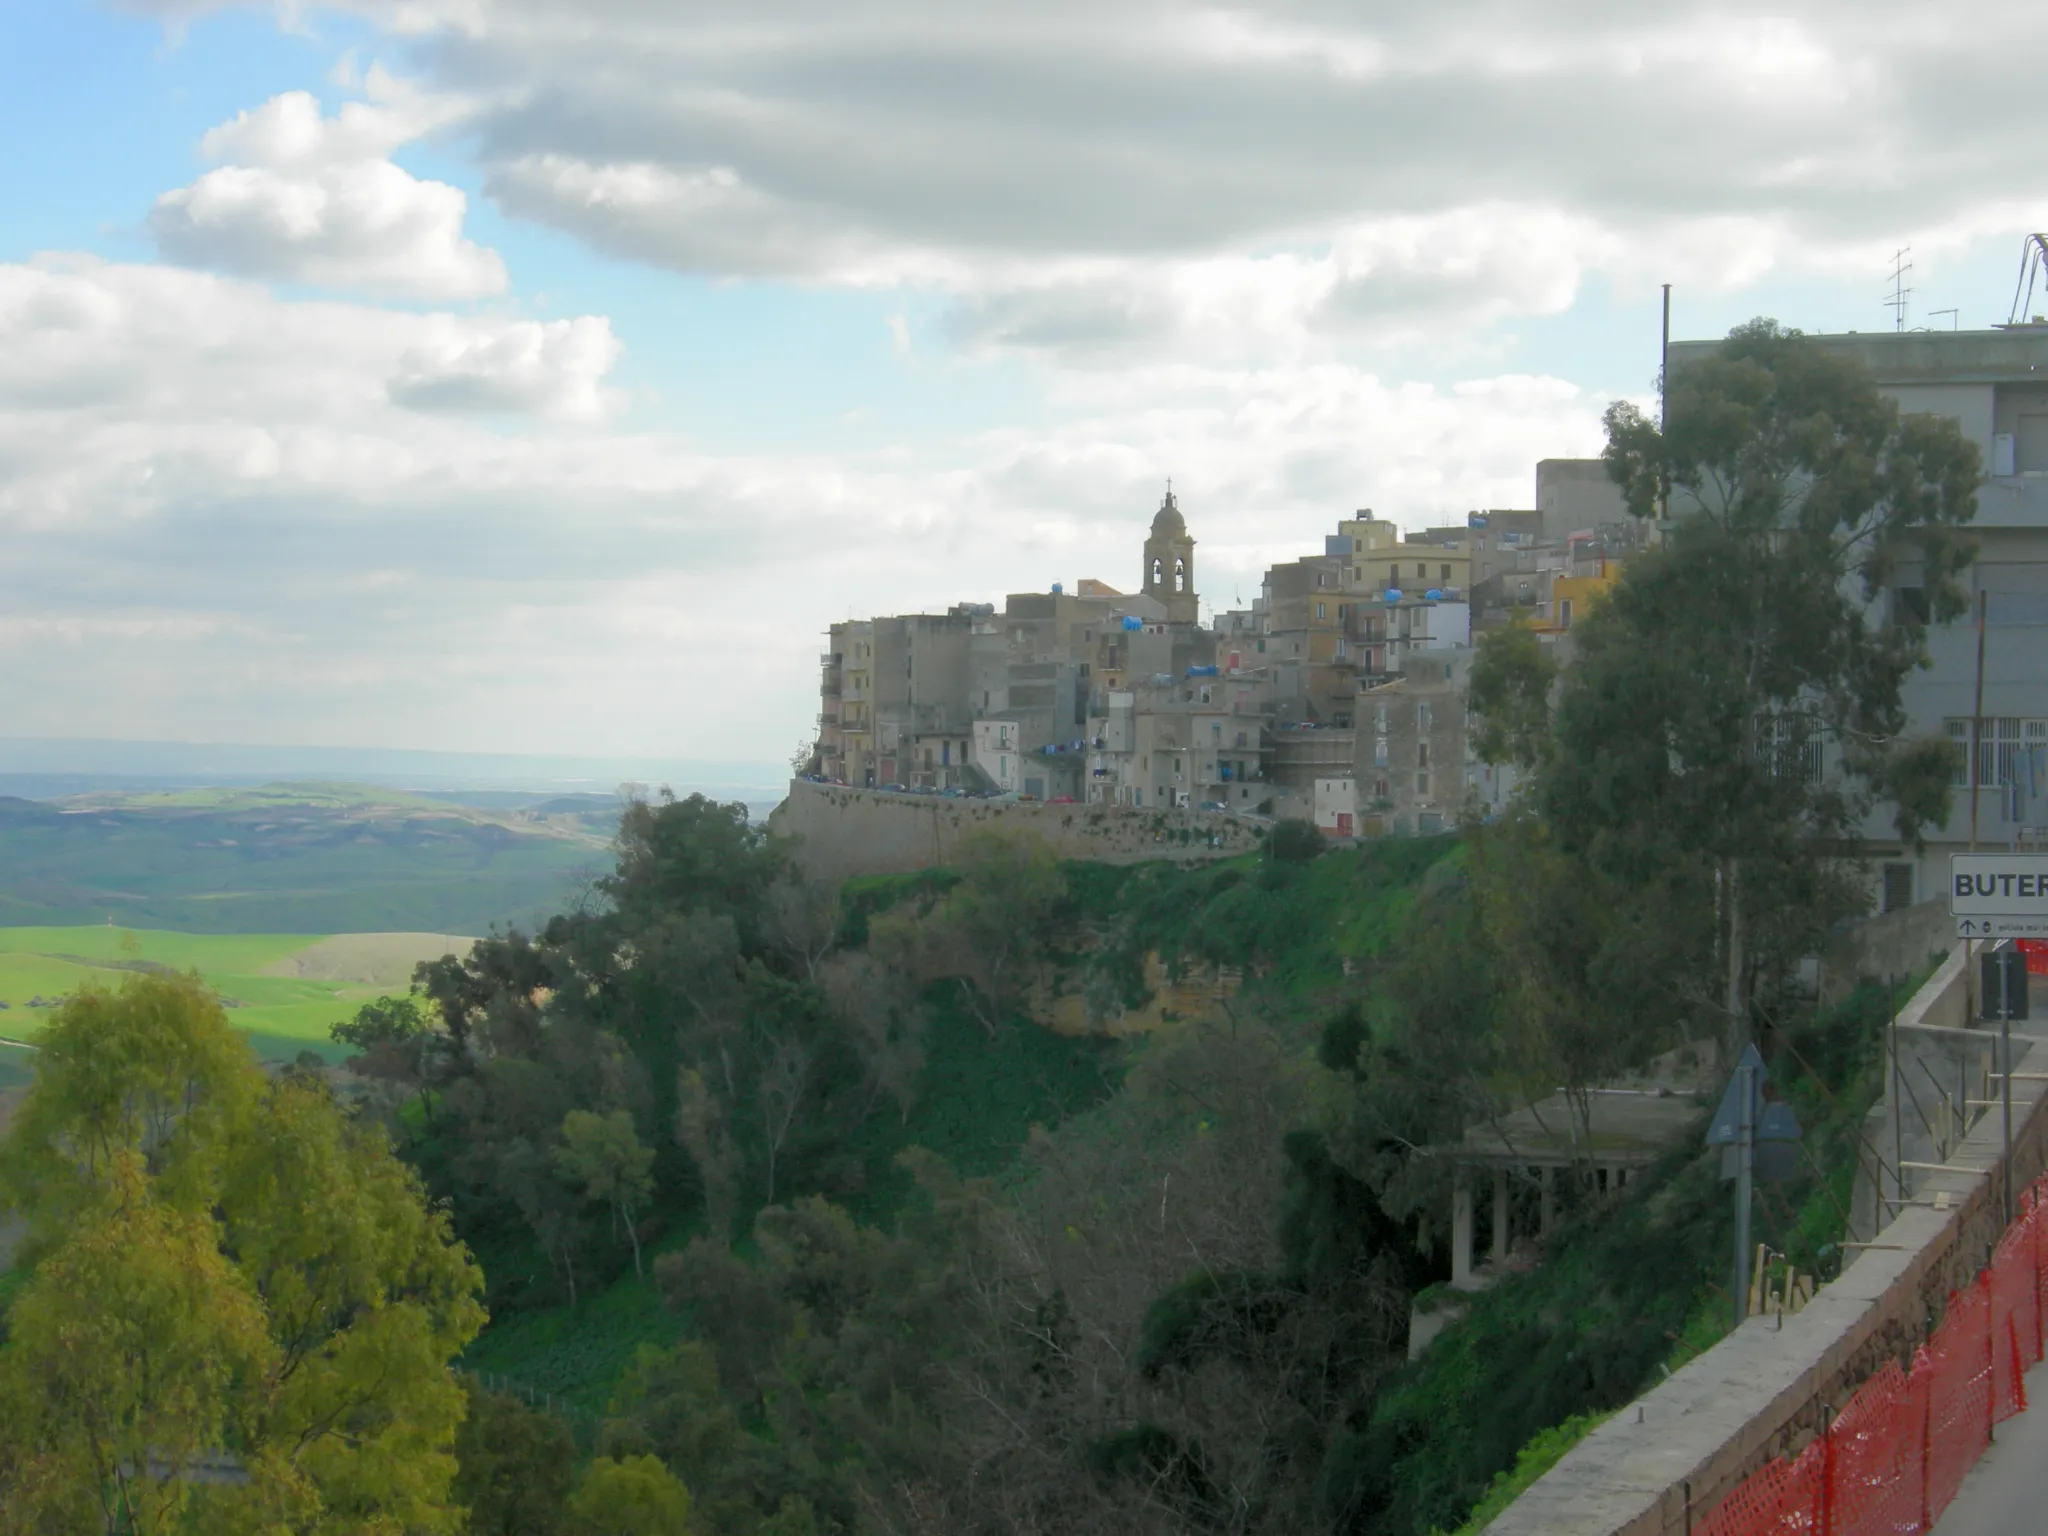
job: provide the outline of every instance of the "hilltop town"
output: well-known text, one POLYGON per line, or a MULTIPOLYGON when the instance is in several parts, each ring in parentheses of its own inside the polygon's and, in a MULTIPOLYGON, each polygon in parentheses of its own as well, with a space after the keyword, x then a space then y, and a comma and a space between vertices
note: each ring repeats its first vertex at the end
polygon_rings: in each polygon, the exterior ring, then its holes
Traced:
MULTIPOLYGON (((1269 568, 1250 607, 1200 614, 1195 535, 1174 491, 1166 491, 1143 544, 1135 593, 1096 579, 930 613, 851 620, 831 626, 809 777, 857 789, 1310 820, 1331 840, 1444 831, 1466 810, 1492 814, 1514 793, 1516 770, 1474 752, 1464 697, 1477 647, 1489 631, 1525 624, 1561 664, 1570 660, 1573 626, 1660 536, 1658 524, 1630 515, 1602 460, 1556 458, 1535 465, 1533 509, 1473 510, 1462 524, 1405 532, 1367 509, 1339 520, 1321 550, 1269 568)), ((1976 773, 1958 773, 1952 816, 1913 848, 1879 815, 1863 827, 1873 906, 1885 913, 1916 905, 1939 890, 1949 854, 1982 842, 2034 845, 2048 796, 2036 766, 2048 744, 2048 687, 2031 671, 2013 626, 2041 625, 2045 527, 2039 507, 2048 440, 2032 410, 2048 345, 2037 330, 1813 336, 1816 346, 1865 366, 1886 395, 1959 422, 1991 473, 1975 521, 1989 650, 1968 622, 1933 629, 1928 663, 1905 684, 1909 733, 1968 744, 1972 719, 1983 720, 1976 773)), ((1924 602, 1917 572, 1903 569, 1872 613, 1924 602)), ((1838 746, 1815 740, 1800 745, 1802 775, 1825 776, 1838 746)), ((1675 373, 1712 354, 1715 342, 1673 341, 1669 366, 1675 373)))
POLYGON ((1574 618, 1612 584, 1646 537, 1598 460, 1555 459, 1536 466, 1536 509, 1472 511, 1464 523, 1405 534, 1367 509, 1340 520, 1320 551, 1270 568, 1252 605, 1200 619, 1195 538, 1173 490, 1166 491, 1144 541, 1135 593, 1093 578, 992 603, 961 602, 942 613, 891 616, 833 624, 823 666, 818 736, 810 773, 856 788, 1309 819, 1332 838, 1443 831, 1469 799, 1499 805, 1513 774, 1479 762, 1471 752, 1462 695, 1479 634, 1514 621, 1528 625, 1546 644, 1566 641, 1574 618))

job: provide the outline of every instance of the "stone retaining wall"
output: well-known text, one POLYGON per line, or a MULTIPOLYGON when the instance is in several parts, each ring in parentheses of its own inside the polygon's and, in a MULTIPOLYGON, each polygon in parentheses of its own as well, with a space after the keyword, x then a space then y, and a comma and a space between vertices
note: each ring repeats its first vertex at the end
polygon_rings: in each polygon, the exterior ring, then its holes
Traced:
MULTIPOLYGON (((1906 1359, 1938 1319, 1949 1293, 1971 1281, 2003 1231, 2000 1116, 1988 1112, 1949 1161, 1955 1171, 1922 1171, 1908 1182, 1912 1200, 1845 1271, 1796 1316, 1753 1319, 1593 1432, 1486 1529, 1494 1536, 1678 1536, 1768 1460, 1794 1452, 1819 1430, 1824 1405, 1838 1410, 1887 1357, 1906 1359), (1944 1193, 1949 1207, 1935 1210, 1933 1200, 1944 1193)), ((2022 1187, 2048 1167, 2048 1083, 2019 1081, 2014 1084, 2014 1177, 2022 1187)), ((1967 1006, 1960 948, 1908 1005, 1913 1027, 1940 1029, 1961 1022, 1967 1006)), ((2014 1037, 2019 1072, 2048 1071, 2048 1042, 2014 1037)))
POLYGON ((813 878, 836 882, 852 876, 909 872, 946 863, 959 839, 981 828, 1025 829, 1044 839, 1058 857, 1122 864, 1154 859, 1195 862, 1226 857, 1256 848, 1265 834, 1265 822, 1228 814, 1175 810, 1010 802, 881 792, 797 781, 767 821, 771 833, 799 838, 796 861, 813 878))

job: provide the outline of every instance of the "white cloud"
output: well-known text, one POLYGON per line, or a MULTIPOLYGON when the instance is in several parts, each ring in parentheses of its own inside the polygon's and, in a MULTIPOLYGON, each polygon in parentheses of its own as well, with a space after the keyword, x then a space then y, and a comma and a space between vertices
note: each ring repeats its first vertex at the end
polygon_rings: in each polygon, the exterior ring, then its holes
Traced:
POLYGON ((471 108, 458 98, 427 96, 373 67, 364 85, 373 100, 348 102, 333 116, 323 116, 318 101, 304 90, 283 93, 205 134, 200 149, 211 159, 229 162, 158 198, 148 223, 161 251, 174 261, 246 275, 437 301, 471 299, 504 292, 508 278, 498 254, 463 237, 467 197, 454 185, 417 178, 387 158, 401 146, 461 118, 471 108))
POLYGON ((1163 478, 1173 474, 1202 546, 1203 591, 1215 603, 1255 588, 1265 562, 1315 547, 1338 514, 1365 504, 1416 522, 1476 505, 1525 502, 1534 458, 1593 446, 1601 403, 1554 379, 1503 378, 1452 391, 1389 383, 1342 364, 1067 375, 1048 428, 979 433, 914 451, 713 456, 680 436, 574 421, 618 349, 602 319, 541 324, 279 299, 252 284, 171 268, 52 258, 0 268, 0 605, 0 714, 13 732, 412 744, 762 757, 795 737, 810 714, 816 629, 847 612, 916 609, 1092 575, 1126 585, 1163 478), (532 407, 516 433, 459 411, 532 407))
POLYGON ((1344 342, 1457 345, 1507 318, 1558 313, 1594 275, 1627 292, 1667 279, 1713 290, 1784 270, 1808 276, 1882 243, 1936 244, 2031 171, 2028 76, 2022 53, 1979 45, 2028 21, 2019 0, 1988 0, 1965 27, 1899 0, 1805 0, 1783 15, 1745 17, 1703 0, 1630 11, 1579 0, 1535 7, 1483 0, 1395 8, 1296 0, 1250 9, 1192 0, 1048 0, 1021 13, 911 0, 874 0, 854 13, 816 0, 711 0, 682 9, 587 0, 362 0, 350 7, 413 45, 434 90, 463 100, 487 193, 507 211, 640 261, 719 276, 938 292, 955 304, 949 330, 964 344, 1098 367, 1159 357, 1327 358, 1344 342))
POLYGON ((522 322, 482 333, 441 316, 402 356, 388 386, 393 401, 416 410, 433 412, 512 411, 551 415, 574 420, 593 420, 604 413, 602 382, 621 350, 606 321, 598 316, 551 322, 522 322))

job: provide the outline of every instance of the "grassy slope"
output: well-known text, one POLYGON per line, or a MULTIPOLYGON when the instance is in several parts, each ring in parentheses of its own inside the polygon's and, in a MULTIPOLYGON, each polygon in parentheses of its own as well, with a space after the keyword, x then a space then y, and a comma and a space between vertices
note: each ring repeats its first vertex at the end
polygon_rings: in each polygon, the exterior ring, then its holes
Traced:
POLYGON ((130 796, 91 796, 63 802, 0 801, 0 923, 46 925, 105 922, 206 933, 412 931, 485 932, 494 924, 534 924, 568 904, 583 876, 604 862, 604 846, 582 819, 481 812, 405 794, 345 785, 312 784, 130 796))
MULTIPOLYGON (((0 1013, 0 1036, 32 1041, 40 1030, 45 1010, 28 1007, 31 997, 56 998, 87 982, 118 986, 125 964, 145 962, 196 971, 231 1002, 229 1017, 267 1057, 287 1058, 308 1047, 334 1058, 342 1053, 328 1041, 328 1028, 385 988, 342 982, 264 976, 262 969, 306 949, 314 938, 298 934, 211 935, 108 928, 104 925, 80 927, 0 928, 0 1001, 10 1005, 0 1013)), ((0 1057, 0 1088, 8 1087, 7 1062, 0 1057)))
MULTIPOLYGON (((1187 950, 1227 964, 1242 963, 1258 952, 1278 957, 1262 984, 1301 1000, 1342 982, 1344 960, 1368 960, 1397 928, 1420 879, 1453 846, 1445 840, 1408 841, 1333 854, 1260 883, 1256 856, 1189 870, 1163 864, 1066 866, 1070 889, 1083 922, 1115 929, 1116 953, 1100 958, 1132 963, 1149 948, 1171 956, 1187 950)), ((1127 1048, 1112 1041, 1063 1037, 1022 1022, 991 1043, 942 984, 933 990, 926 1065, 915 1105, 903 1124, 885 1108, 864 1127, 859 1146, 869 1178, 864 1191, 842 1201, 862 1221, 888 1222, 909 1187, 893 1156, 906 1145, 926 1146, 967 1175, 1013 1175, 1033 1124, 1058 1125, 1103 1102, 1119 1085, 1127 1048)), ((615 1376, 641 1342, 669 1342, 681 1335, 680 1321, 664 1312, 652 1284, 628 1274, 582 1305, 503 1310, 467 1354, 465 1362, 601 1412, 615 1376)), ((933 880, 925 874, 850 882, 844 898, 855 910, 869 914, 933 880)), ((480 1252, 487 1274, 507 1266, 540 1275, 546 1267, 536 1252, 480 1252)), ((695 1230, 684 1215, 657 1249, 681 1245, 695 1230)), ((1314 1040, 1317 1019, 1304 1008, 1303 1044, 1314 1040)))

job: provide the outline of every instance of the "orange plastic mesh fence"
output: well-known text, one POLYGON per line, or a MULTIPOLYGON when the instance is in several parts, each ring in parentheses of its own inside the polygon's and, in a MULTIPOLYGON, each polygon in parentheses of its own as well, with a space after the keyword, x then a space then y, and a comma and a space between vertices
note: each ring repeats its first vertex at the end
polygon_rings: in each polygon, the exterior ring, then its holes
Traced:
POLYGON ((1791 1459, 1774 1461, 1750 1477, 1692 1529, 1696 1536, 1905 1536, 1932 1528, 2004 1419, 2026 1409, 2024 1371, 2043 1358, 2044 1314, 2048 1307, 2048 1175, 2022 1197, 2020 1215, 2001 1238, 1989 1266, 1968 1288, 1950 1295, 1943 1321, 1905 1370, 1890 1361, 1859 1389, 1834 1423, 1791 1459))

